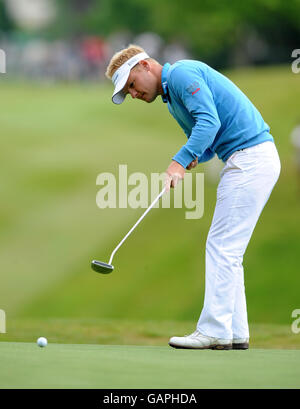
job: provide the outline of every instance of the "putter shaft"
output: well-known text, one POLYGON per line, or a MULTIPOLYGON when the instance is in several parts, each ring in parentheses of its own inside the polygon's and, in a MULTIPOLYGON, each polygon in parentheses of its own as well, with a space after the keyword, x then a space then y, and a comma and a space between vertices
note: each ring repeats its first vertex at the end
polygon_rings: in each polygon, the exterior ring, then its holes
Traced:
POLYGON ((137 226, 151 209, 152 209, 160 198, 165 192, 166 188, 164 187, 163 189, 142 215, 135 224, 120 242, 117 246, 113 251, 110 257, 109 263, 111 266, 114 255, 128 237, 137 226))

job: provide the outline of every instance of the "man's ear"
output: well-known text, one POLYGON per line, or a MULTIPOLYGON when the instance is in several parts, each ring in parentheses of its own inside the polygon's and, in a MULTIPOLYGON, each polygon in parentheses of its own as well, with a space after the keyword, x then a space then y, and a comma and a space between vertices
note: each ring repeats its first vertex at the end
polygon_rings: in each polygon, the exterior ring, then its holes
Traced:
POLYGON ((148 71, 150 71, 150 65, 148 61, 146 60, 140 60, 139 63, 140 67, 147 70, 148 71))

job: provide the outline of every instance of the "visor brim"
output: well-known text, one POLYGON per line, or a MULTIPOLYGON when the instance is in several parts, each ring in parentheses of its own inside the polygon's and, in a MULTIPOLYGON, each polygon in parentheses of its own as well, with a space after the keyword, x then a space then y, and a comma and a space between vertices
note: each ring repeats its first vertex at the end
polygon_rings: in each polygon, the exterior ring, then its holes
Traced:
POLYGON ((117 84, 116 84, 114 92, 112 96, 112 102, 116 104, 121 104, 124 100, 126 98, 126 94, 123 92, 123 88, 124 88, 128 79, 130 72, 130 70, 128 70, 128 72, 118 80, 117 84))

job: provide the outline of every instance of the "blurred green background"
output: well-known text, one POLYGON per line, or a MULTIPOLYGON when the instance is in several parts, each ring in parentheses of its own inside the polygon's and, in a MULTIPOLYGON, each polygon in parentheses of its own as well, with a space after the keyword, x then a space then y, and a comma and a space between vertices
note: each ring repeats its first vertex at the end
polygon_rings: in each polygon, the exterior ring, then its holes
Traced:
MULTIPOLYGON (((119 108, 111 103, 112 86, 105 80, 104 70, 112 53, 132 42, 143 46, 163 63, 181 58, 199 59, 222 71, 241 88, 257 107, 271 128, 282 162, 281 176, 258 223, 244 258, 245 278, 249 320, 252 325, 264 324, 290 327, 292 310, 300 308, 299 286, 300 220, 300 174, 297 166, 299 153, 291 141, 291 133, 300 122, 299 104, 300 75, 292 71, 292 51, 300 46, 300 30, 298 20, 300 5, 299 1, 259 0, 242 2, 192 1, 187 8, 182 1, 86 1, 42 2, 47 13, 27 6, 25 0, 0 3, 0 47, 6 52, 7 74, 0 74, 1 178, 0 247, 0 309, 6 310, 7 334, 0 334, 0 340, 26 340, 35 334, 32 323, 36 320, 42 325, 55 319, 64 323, 65 335, 73 322, 99 322, 108 331, 107 323, 161 321, 159 334, 170 333, 184 323, 195 324, 201 311, 204 294, 205 243, 214 210, 218 177, 222 164, 217 160, 198 166, 192 173, 205 172, 204 216, 197 220, 186 220, 185 209, 153 209, 114 257, 115 272, 106 276, 91 271, 90 261, 95 258, 107 262, 113 249, 141 215, 145 209, 99 209, 96 204, 96 177, 103 172, 112 172, 118 178, 119 164, 128 164, 128 174, 141 171, 150 177, 152 172, 164 173, 172 157, 185 142, 185 136, 159 98, 151 105, 129 100, 119 108)), ((76 326, 69 341, 74 341, 82 328, 76 326)), ((94 335, 87 331, 84 342, 94 341, 94 335)), ((50 325, 47 330, 54 336, 56 330, 50 325)), ((103 342, 115 339, 108 336, 103 342)))

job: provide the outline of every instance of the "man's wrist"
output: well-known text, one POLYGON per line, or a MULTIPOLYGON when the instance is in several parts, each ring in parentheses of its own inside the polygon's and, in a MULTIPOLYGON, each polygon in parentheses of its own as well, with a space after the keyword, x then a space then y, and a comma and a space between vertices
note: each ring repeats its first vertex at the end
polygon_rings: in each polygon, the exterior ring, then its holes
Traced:
POLYGON ((198 157, 197 156, 190 153, 190 152, 184 145, 180 150, 172 159, 174 161, 178 163, 186 169, 189 164, 194 160, 198 157))

